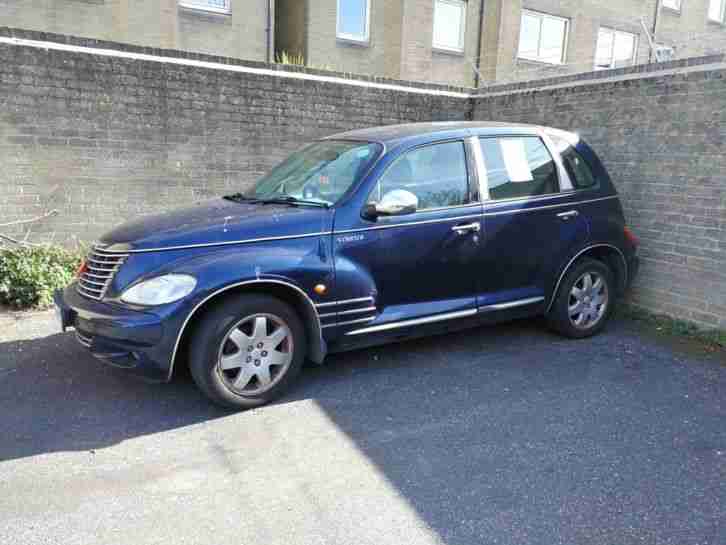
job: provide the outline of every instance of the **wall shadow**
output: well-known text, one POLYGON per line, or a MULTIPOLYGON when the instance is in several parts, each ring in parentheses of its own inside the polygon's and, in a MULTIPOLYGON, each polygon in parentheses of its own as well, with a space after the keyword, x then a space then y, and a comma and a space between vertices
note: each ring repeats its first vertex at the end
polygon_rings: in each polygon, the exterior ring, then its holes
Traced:
POLYGON ((120 370, 108 367, 91 357, 77 342, 71 332, 30 340, 0 343, 0 461, 62 451, 92 450, 110 446, 130 438, 180 427, 230 414, 210 404, 198 391, 189 377, 183 377, 167 385, 151 384, 132 377, 120 370))
POLYGON ((726 502, 726 492, 715 477, 723 468, 718 458, 726 451, 725 406, 719 401, 726 388, 726 375, 717 355, 676 353, 666 344, 643 338, 631 322, 613 321, 601 336, 578 341, 565 340, 547 332, 542 323, 519 322, 334 356, 329 366, 305 375, 302 394, 314 398, 340 430, 344 431, 447 545, 491 543, 588 543, 667 543, 676 535, 688 535, 693 542, 720 543, 726 535, 726 523, 718 506, 726 502))
MULTIPOLYGON (((630 323, 615 321, 600 337, 574 342, 555 337, 536 322, 519 322, 331 356, 327 366, 305 369, 298 386, 279 404, 312 399, 447 545, 498 543, 667 543, 676 535, 687 535, 692 542, 717 543, 726 533, 721 508, 726 498, 719 476, 723 470, 722 454, 726 449, 726 406, 719 401, 726 388, 726 371, 698 357, 678 355, 666 346, 643 338, 630 323)), ((230 414, 208 403, 187 376, 167 385, 147 384, 93 360, 70 334, 56 334, 39 340, 0 343, 0 461, 63 451, 91 450, 111 446, 127 439, 178 428, 230 414)))

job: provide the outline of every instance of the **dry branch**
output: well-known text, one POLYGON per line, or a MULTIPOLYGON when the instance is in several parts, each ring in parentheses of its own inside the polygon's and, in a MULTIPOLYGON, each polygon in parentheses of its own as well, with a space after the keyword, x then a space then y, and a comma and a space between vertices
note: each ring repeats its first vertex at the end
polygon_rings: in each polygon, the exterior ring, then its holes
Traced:
MULTIPOLYGON (((54 209, 47 212, 42 215, 31 218, 18 220, 1 224, 0 223, 0 228, 18 225, 25 225, 35 223, 58 214, 57 210, 54 209)), ((7 242, 22 246, 38 246, 38 244, 28 242, 27 239, 30 233, 30 229, 27 230, 24 240, 20 240, 4 234, 0 234, 0 242, 7 242)))
POLYGON ((58 214, 58 210, 53 209, 40 216, 35 217, 27 219, 17 220, 11 222, 0 224, 0 228, 17 225, 32 223, 34 223, 50 217, 54 216, 58 214))

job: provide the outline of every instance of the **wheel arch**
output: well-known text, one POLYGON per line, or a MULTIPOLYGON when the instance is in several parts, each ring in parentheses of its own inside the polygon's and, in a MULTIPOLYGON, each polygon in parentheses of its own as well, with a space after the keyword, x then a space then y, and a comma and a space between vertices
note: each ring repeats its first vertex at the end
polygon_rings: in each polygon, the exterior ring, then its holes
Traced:
POLYGON ((581 258, 585 257, 589 257, 605 263, 610 269, 615 277, 617 293, 622 293, 627 285, 628 272, 627 267, 627 261, 623 252, 617 246, 606 243, 599 243, 590 245, 582 249, 573 256, 562 269, 550 295, 548 304, 546 308, 545 314, 549 313, 557 295, 559 288, 564 277, 572 266, 581 258))
POLYGON ((306 356, 316 363, 322 363, 327 351, 324 339, 322 337, 322 329, 320 321, 315 305, 308 295, 299 287, 289 282, 275 279, 259 279, 240 282, 228 285, 213 292, 196 304, 186 317, 178 333, 172 354, 168 373, 167 381, 171 380, 181 352, 185 349, 194 329, 190 324, 193 317, 199 315, 220 301, 233 294, 248 293, 260 293, 274 296, 291 305, 300 316, 306 331, 308 347, 306 356))

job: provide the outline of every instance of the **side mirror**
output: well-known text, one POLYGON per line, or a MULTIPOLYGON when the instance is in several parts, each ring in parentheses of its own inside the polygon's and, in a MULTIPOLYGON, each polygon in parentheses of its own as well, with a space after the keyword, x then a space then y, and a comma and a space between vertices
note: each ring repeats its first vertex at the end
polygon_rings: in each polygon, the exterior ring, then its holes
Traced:
POLYGON ((410 214, 416 212, 418 205, 418 197, 409 191, 398 189, 387 192, 378 203, 370 203, 365 206, 363 213, 364 217, 374 219, 379 216, 393 216, 410 214))

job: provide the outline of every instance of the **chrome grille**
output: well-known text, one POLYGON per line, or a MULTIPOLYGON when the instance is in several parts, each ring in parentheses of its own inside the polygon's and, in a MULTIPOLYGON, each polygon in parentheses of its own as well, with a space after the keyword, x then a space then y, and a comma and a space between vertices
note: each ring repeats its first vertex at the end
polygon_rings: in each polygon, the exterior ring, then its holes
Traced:
POLYGON ((94 247, 86 259, 86 268, 79 278, 77 288, 80 294, 86 297, 97 300, 101 300, 104 296, 116 272, 128 256, 128 254, 116 253, 108 252, 97 247, 94 247))

